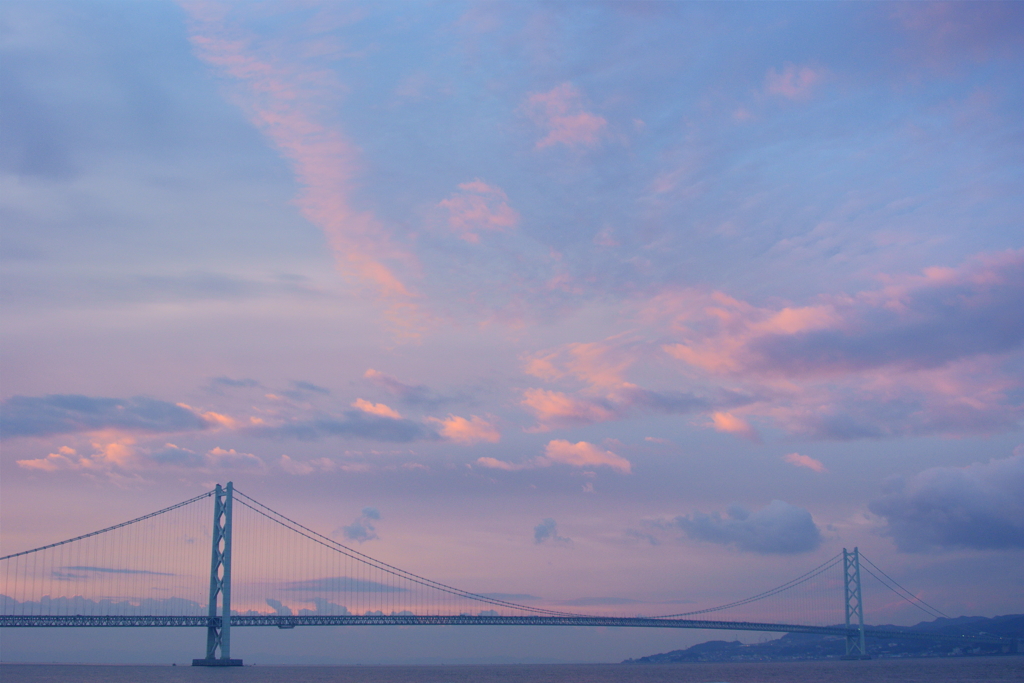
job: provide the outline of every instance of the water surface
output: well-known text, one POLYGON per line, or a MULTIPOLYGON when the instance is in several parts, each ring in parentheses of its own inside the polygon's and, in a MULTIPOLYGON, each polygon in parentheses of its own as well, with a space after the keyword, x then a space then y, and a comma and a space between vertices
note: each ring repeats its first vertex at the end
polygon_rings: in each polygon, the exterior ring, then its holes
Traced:
POLYGON ((159 666, 40 665, 0 664, 0 678, 6 683, 210 683, 563 683, 936 683, 971 683, 985 681, 1024 681, 1024 656, 1007 657, 853 661, 740 663, 693 663, 658 665, 593 664, 466 666, 250 666, 226 669, 159 666))

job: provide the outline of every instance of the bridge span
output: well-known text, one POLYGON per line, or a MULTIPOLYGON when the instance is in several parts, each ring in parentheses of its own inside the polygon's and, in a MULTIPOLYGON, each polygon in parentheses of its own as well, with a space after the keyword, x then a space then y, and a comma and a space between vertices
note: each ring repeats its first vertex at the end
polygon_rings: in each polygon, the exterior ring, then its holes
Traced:
MULTIPOLYGON (((300 626, 545 626, 663 628, 809 633, 840 636, 856 636, 859 632, 856 628, 850 629, 840 626, 816 626, 793 624, 657 618, 653 617, 556 616, 409 615, 386 615, 286 616, 272 615, 244 616, 232 615, 231 627, 268 626, 288 629, 300 626)), ((192 627, 221 628, 222 619, 197 616, 22 616, 2 615, 0 619, 0 627, 192 627)))
MULTIPOLYGON (((192 663, 205 666, 235 666, 242 660, 230 658, 230 629, 242 627, 377 626, 535 626, 692 629, 816 634, 844 638, 848 658, 866 658, 866 637, 937 637, 892 629, 872 629, 864 624, 861 568, 908 602, 933 615, 941 615, 858 553, 845 550, 795 579, 742 600, 682 613, 648 616, 581 614, 550 606, 512 602, 503 595, 470 592, 414 574, 361 553, 288 518, 240 492, 229 483, 194 498, 122 524, 30 550, 1 557, 3 592, 0 596, 0 627, 33 628, 72 627, 191 627, 207 629, 207 656, 192 663), (814 581, 822 582, 818 597, 844 610, 833 617, 818 615, 818 624, 742 619, 709 619, 705 616, 795 595, 792 589, 811 586, 814 581), (209 543, 209 574, 203 575, 204 560, 194 540, 201 536, 209 543), (213 499, 213 532, 201 507, 213 499), (167 520, 174 532, 160 537, 157 520, 167 520), (205 605, 195 590, 206 581, 210 589, 205 605)), ((937 636, 944 639, 974 640, 978 638, 937 636)))

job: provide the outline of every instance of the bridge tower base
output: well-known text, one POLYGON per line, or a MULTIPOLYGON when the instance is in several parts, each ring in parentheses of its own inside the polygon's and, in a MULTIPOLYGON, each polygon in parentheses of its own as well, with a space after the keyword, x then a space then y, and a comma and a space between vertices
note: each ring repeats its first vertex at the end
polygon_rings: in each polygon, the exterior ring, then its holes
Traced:
POLYGON ((214 667, 229 666, 243 666, 243 659, 215 659, 197 658, 192 660, 192 666, 210 666, 214 667))
POLYGON ((192 666, 242 666, 242 659, 230 659, 231 593, 231 546, 233 483, 228 481, 226 488, 217 485, 215 491, 214 519, 212 545, 208 632, 206 657, 201 659, 193 659, 192 666), (218 602, 220 602, 220 614, 218 614, 218 602))
POLYGON ((851 553, 843 548, 844 577, 845 624, 848 630, 845 649, 846 653, 843 659, 851 660, 870 659, 866 651, 864 619, 859 556, 859 550, 856 546, 851 553), (857 633, 853 634, 848 631, 857 628, 857 633))

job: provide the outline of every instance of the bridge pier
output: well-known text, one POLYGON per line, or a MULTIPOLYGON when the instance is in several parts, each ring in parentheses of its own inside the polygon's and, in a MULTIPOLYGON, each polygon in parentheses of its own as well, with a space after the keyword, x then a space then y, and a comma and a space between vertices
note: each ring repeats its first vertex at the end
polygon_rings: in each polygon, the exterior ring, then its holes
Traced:
POLYGON ((243 666, 243 659, 219 659, 195 658, 192 662, 192 666, 205 666, 210 667, 233 666, 243 666))
POLYGON ((859 550, 856 546, 852 552, 848 552, 846 548, 843 548, 844 576, 845 624, 848 630, 854 627, 850 622, 854 619, 858 620, 854 626, 859 630, 855 636, 848 632, 846 638, 846 653, 843 659, 853 660, 862 659, 870 659, 866 651, 865 634, 859 555, 859 550))
POLYGON ((212 544, 208 632, 206 658, 193 659, 192 666, 242 666, 242 659, 230 659, 231 595, 231 539, 233 483, 228 481, 226 489, 217 484, 214 497, 214 518, 212 544), (221 604, 220 615, 218 615, 218 597, 221 604))

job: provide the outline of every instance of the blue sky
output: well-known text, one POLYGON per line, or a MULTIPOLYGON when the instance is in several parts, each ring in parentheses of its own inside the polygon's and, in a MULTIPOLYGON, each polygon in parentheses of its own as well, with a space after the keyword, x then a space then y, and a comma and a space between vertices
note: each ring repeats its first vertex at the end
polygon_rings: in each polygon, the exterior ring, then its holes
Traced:
MULTIPOLYGON (((531 594, 554 600, 600 597, 645 601, 746 597, 754 563, 768 588, 801 573, 844 547, 857 546, 948 614, 1020 612, 1024 484, 1024 305, 1021 51, 1024 14, 1017 3, 167 3, 155 2, 9 2, 4 4, 0 165, 3 235, 2 430, 4 546, 17 551, 115 523, 232 479, 263 502, 341 539, 374 509, 373 533, 350 538, 365 553, 470 590, 531 594), (424 538, 440 551, 426 557, 408 549, 424 538)), ((578 659, 643 655, 655 645, 566 634, 556 644, 578 659)), ((913 622, 916 614, 868 598, 869 621, 913 622)), ((515 642, 488 655, 519 657, 515 642)), ((430 645, 459 658, 458 642, 430 645)))

